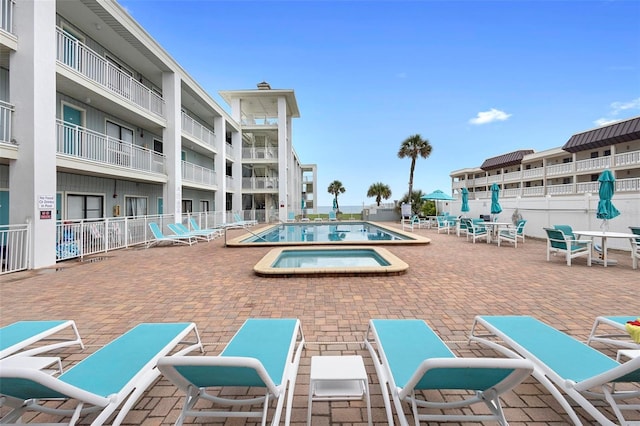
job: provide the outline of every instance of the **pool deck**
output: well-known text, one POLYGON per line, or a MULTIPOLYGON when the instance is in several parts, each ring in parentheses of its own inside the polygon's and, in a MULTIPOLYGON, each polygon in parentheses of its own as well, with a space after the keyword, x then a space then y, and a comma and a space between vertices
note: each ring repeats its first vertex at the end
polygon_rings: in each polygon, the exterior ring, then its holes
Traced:
MULTIPOLYGON (((311 356, 318 355, 362 355, 369 375, 374 425, 387 425, 381 392, 369 353, 360 346, 370 318, 423 318, 459 356, 498 356, 490 349, 466 342, 475 315, 532 315, 584 341, 596 315, 640 315, 638 288, 640 270, 632 270, 629 252, 610 251, 610 256, 618 260, 618 265, 606 268, 596 265, 587 268, 585 258, 574 259, 570 268, 560 255, 546 262, 545 241, 528 239, 517 246, 467 242, 464 237, 437 233, 435 229, 416 229, 413 233, 432 239, 428 245, 401 245, 384 247, 410 265, 405 274, 379 277, 294 277, 278 279, 256 276, 252 268, 272 247, 225 248, 223 238, 186 247, 175 246, 122 250, 95 256, 93 261, 59 263, 56 268, 0 276, 0 327, 24 319, 74 319, 87 347, 83 350, 73 347, 60 350, 65 366, 70 366, 140 322, 193 321, 198 326, 207 354, 217 355, 246 319, 252 317, 299 317, 307 343, 302 359, 295 390, 292 425, 305 425, 311 356)), ((512 426, 566 425, 570 421, 550 394, 531 377, 503 398, 506 416, 512 426)), ((125 424, 150 426, 173 424, 182 406, 182 394, 163 378, 149 389, 125 419, 125 424)), ((366 406, 363 400, 339 402, 317 402, 313 404, 313 425, 366 425, 366 406)), ((186 424, 255 425, 255 420, 233 419, 223 421, 188 418, 186 424)), ((615 357, 615 349, 596 343, 595 347, 615 357)), ((577 411, 586 424, 594 423, 579 407, 577 411)), ((59 420, 40 413, 38 422, 59 420)), ((243 235, 244 230, 230 230, 228 238, 243 235)), ((640 421, 640 413, 632 412, 628 419, 640 421)), ((483 413, 483 406, 473 409, 483 413)))

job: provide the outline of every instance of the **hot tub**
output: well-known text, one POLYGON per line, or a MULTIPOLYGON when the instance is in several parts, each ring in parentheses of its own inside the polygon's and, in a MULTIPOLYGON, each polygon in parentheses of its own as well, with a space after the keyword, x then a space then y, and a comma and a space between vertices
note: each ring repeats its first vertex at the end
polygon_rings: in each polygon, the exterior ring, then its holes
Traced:
POLYGON ((406 263, 384 248, 367 246, 331 247, 316 247, 279 248, 271 250, 254 267, 254 271, 257 275, 266 276, 280 276, 301 275, 305 276, 328 275, 393 275, 404 273, 408 267, 406 263))

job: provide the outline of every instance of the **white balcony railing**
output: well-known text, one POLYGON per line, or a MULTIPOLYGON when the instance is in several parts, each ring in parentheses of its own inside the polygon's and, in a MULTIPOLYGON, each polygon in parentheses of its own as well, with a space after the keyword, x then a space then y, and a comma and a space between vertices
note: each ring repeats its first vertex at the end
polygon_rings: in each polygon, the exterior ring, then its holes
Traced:
POLYGON ((520 171, 514 171, 516 172, 511 172, 503 174, 503 181, 507 182, 518 181, 522 179, 522 172, 520 171))
POLYGON ((15 6, 15 0, 0 0, 0 29, 13 34, 13 14, 15 6))
POLYGON ((78 40, 66 34, 58 27, 57 32, 57 61, 62 64, 78 72, 111 92, 116 94, 140 107, 161 117, 164 117, 164 101, 161 96, 145 86, 128 74, 123 72, 78 40))
POLYGON ((615 184, 617 192, 640 192, 640 178, 629 178, 627 179, 620 179, 616 180, 615 184))
POLYGON ((635 151, 631 152, 628 152, 615 155, 614 159, 614 163, 616 167, 621 166, 627 166, 640 165, 640 151, 635 151))
POLYGON ((57 120, 57 154, 84 159, 106 165, 115 166, 136 170, 165 174, 165 158, 162 154, 134 145, 129 142, 122 141, 94 131, 57 120))
POLYGON ((249 114, 242 117, 241 122, 243 125, 252 126, 278 126, 278 120, 277 116, 268 116, 260 114, 249 114))
POLYGON ((255 177, 251 178, 242 178, 242 189, 253 190, 274 190, 278 188, 278 178, 268 177, 255 177))
POLYGON ((537 178, 542 178, 544 175, 544 168, 540 167, 541 168, 527 169, 523 170, 522 173, 522 178, 525 180, 529 180, 537 178))
POLYGON ((14 110, 14 106, 6 102, 0 101, 0 142, 11 143, 12 131, 11 127, 12 119, 12 114, 14 110))
POLYGON ((606 168, 611 167, 611 156, 605 156, 607 157, 591 158, 589 159, 576 161, 576 172, 595 171, 600 171, 606 168))
POLYGON ((546 168, 547 172, 547 176, 550 176, 564 174, 568 174, 572 173, 573 169, 573 163, 560 163, 562 164, 551 165, 546 168))
POLYGON ((233 159, 235 159, 235 155, 233 145, 227 142, 225 142, 225 154, 226 158, 233 159))
POLYGON ((277 160, 278 158, 277 154, 277 150, 272 148, 242 148, 242 159, 266 159, 277 160))
POLYGON ((487 177, 487 184, 499 183, 503 181, 503 175, 501 174, 497 174, 499 175, 492 175, 487 177))
POLYGON ((234 178, 231 176, 226 175, 225 178, 226 189, 229 190, 233 191, 235 189, 234 186, 234 178))
POLYGON ((572 184, 561 184, 559 185, 547 185, 546 190, 547 190, 547 194, 552 195, 565 195, 572 194, 574 190, 574 185, 572 184))
POLYGON ((182 160, 182 178, 184 181, 208 185, 216 185, 216 173, 214 170, 210 169, 191 163, 182 160))
POLYGON ((533 187, 526 187, 522 188, 522 195, 525 196, 543 196, 545 188, 542 186, 537 186, 533 187))
POLYGON ((211 147, 215 147, 215 133, 191 117, 187 114, 183 112, 182 115, 182 130, 189 135, 192 136, 206 145, 211 147))
POLYGON ((486 185, 488 180, 487 181, 487 177, 477 177, 479 178, 475 178, 474 183, 475 186, 479 186, 486 185))

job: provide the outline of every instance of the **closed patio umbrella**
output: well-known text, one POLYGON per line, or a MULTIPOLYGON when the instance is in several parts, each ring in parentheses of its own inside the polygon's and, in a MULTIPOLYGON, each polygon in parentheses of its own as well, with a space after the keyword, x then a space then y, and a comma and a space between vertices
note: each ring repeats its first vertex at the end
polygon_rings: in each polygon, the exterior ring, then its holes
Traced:
POLYGON ((499 195, 500 189, 498 185, 499 184, 493 183, 490 188, 492 193, 491 200, 492 198, 491 207, 491 214, 498 214, 502 212, 502 209, 499 203, 499 195))
POLYGON ((611 200, 615 190, 615 178, 610 170, 607 169, 602 172, 598 179, 600 184, 599 191, 599 195, 600 199, 598 204, 596 217, 603 220, 602 226, 606 232, 608 225, 608 220, 617 217, 620 213, 613 204, 611 200))
POLYGON ((470 210, 468 203, 468 192, 467 188, 462 188, 461 192, 462 196, 462 199, 461 212, 469 212, 470 210))
POLYGON ((431 200, 435 201, 436 205, 436 217, 438 212, 437 209, 437 202, 440 201, 452 201, 455 199, 440 190, 436 190, 429 194, 427 194, 422 196, 421 199, 427 200, 431 200))

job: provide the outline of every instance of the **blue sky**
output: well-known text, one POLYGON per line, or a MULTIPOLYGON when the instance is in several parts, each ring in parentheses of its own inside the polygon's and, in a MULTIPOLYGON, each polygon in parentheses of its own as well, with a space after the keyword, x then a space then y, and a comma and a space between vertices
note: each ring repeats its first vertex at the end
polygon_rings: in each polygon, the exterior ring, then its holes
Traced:
POLYGON ((396 157, 401 141, 416 133, 429 140, 434 150, 429 158, 417 160, 413 189, 451 191, 449 174, 454 170, 480 166, 485 159, 520 149, 540 151, 561 146, 574 134, 614 120, 640 116, 640 0, 576 1, 363 1, 312 1, 300 0, 278 1, 119 0, 126 9, 223 108, 230 110, 217 93, 221 90, 253 89, 260 81, 268 81, 273 89, 294 89, 301 115, 293 124, 293 143, 302 162, 318 164, 319 205, 331 206, 331 195, 325 190, 334 179, 340 180, 347 191, 339 197, 341 206, 369 204, 375 201, 365 195, 370 185, 378 181, 390 185, 393 200, 401 198, 408 190, 410 160, 396 157))

